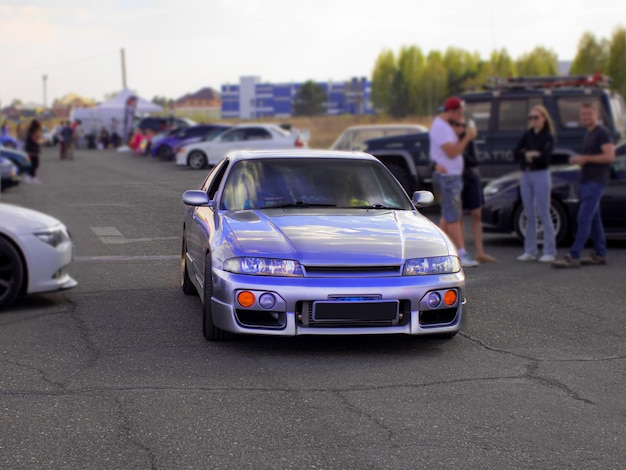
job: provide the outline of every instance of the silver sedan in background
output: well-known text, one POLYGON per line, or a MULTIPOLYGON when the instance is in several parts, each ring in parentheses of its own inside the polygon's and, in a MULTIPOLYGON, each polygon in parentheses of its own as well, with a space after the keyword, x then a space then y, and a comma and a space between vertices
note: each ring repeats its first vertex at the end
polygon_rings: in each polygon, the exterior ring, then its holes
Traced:
POLYGON ((247 151, 230 153, 209 173, 200 190, 187 191, 183 196, 186 210, 183 228, 181 267, 182 290, 187 294, 199 293, 203 307, 203 333, 207 340, 225 340, 234 334, 293 335, 435 334, 442 337, 452 337, 460 330, 463 312, 465 278, 454 246, 438 227, 416 209, 433 201, 430 192, 416 192, 411 200, 389 171, 375 158, 364 153, 311 150, 285 150, 281 151, 247 151))

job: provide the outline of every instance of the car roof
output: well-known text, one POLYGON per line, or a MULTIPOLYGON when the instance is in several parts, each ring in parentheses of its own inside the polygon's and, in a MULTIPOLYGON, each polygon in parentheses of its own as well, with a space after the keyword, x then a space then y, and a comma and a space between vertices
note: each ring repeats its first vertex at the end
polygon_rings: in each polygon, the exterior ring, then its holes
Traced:
POLYGON ((246 160, 269 159, 307 158, 326 159, 346 159, 363 160, 380 161, 373 156, 363 152, 353 151, 341 151, 314 149, 282 149, 280 150, 242 150, 229 152, 226 157, 230 159, 232 162, 246 160))
POLYGON ((352 130, 359 130, 382 129, 424 129, 425 126, 417 124, 377 124, 373 125, 357 125, 348 127, 345 131, 352 130))

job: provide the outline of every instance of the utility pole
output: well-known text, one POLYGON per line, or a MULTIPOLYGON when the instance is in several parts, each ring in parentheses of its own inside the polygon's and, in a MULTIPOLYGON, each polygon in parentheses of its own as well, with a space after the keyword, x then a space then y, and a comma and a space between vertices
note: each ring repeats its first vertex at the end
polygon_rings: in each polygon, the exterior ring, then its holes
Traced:
POLYGON ((126 74, 126 70, 125 51, 123 47, 121 50, 121 57, 122 73, 122 77, 123 89, 127 88, 126 74))
POLYGON ((47 109, 47 79, 48 77, 45 73, 42 77, 43 83, 43 103, 44 109, 47 109))

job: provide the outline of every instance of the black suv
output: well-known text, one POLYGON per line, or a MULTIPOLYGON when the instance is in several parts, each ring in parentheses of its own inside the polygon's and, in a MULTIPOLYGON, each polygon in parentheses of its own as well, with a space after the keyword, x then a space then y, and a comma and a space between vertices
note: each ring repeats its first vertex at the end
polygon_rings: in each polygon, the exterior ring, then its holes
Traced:
MULTIPOLYGON (((626 145, 626 111, 623 98, 617 93, 608 89, 608 79, 600 74, 592 77, 583 76, 569 77, 524 77, 507 79, 495 82, 483 91, 465 93, 461 95, 466 104, 466 116, 476 123, 478 133, 476 141, 479 151, 480 172, 484 179, 490 180, 518 169, 513 157, 513 150, 519 138, 528 127, 527 115, 534 105, 544 105, 554 120, 557 141, 553 157, 553 164, 565 163, 569 156, 581 152, 585 129, 579 124, 579 110, 583 102, 594 101, 600 105, 602 122, 611 130, 619 147, 626 145)), ((429 157, 429 144, 428 133, 375 139, 367 141, 365 151, 377 157, 388 166, 409 193, 418 188, 429 185, 431 177, 431 163, 429 157)))

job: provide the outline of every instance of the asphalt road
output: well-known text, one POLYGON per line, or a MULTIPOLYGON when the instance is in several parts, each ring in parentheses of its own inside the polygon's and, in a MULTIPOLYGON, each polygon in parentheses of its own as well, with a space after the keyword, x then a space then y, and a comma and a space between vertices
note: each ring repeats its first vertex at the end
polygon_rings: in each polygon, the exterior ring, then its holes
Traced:
POLYGON ((76 244, 76 260, 70 269, 80 286, 68 292, 28 297, 0 315, 0 468, 108 469, 249 468, 396 468, 623 468, 626 461, 626 242, 611 242, 608 266, 561 271, 536 263, 516 263, 522 247, 511 236, 487 235, 487 249, 499 262, 467 270, 468 320, 464 331, 453 340, 401 337, 320 338, 243 338, 227 343, 206 343, 201 334, 200 299, 183 295, 178 285, 182 211, 181 192, 198 187, 205 174, 154 159, 112 152, 78 151, 76 161, 59 161, 54 150, 46 150, 40 173, 42 185, 23 185, 3 193, 1 200, 48 212, 67 223, 76 244))

